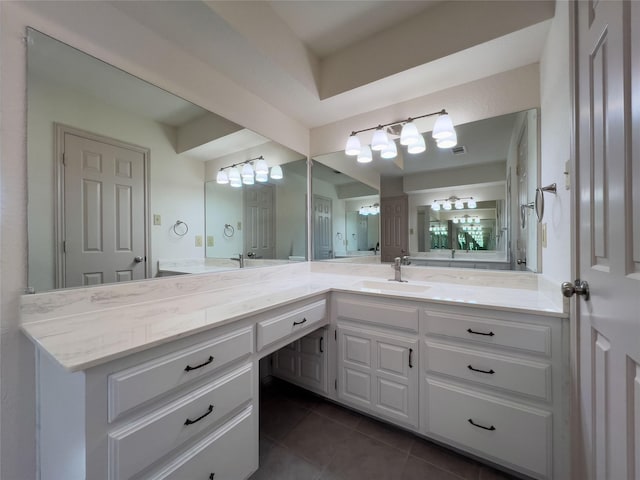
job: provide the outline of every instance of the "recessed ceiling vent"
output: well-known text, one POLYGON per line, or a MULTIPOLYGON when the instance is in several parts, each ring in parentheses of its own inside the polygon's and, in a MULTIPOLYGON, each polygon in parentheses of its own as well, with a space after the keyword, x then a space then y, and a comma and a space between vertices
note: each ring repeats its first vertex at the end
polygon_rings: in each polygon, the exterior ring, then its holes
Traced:
POLYGON ((464 146, 456 146, 450 149, 454 155, 462 155, 466 153, 466 147, 464 146))

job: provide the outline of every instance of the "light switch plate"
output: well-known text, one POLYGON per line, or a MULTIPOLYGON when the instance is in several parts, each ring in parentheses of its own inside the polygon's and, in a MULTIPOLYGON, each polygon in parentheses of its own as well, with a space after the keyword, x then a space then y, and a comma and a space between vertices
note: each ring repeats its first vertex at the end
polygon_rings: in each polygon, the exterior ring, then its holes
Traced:
POLYGON ((153 224, 154 226, 158 226, 161 225, 161 215, 157 214, 154 214, 153 217, 153 224))
POLYGON ((237 224, 237 229, 239 232, 242 228, 242 222, 238 221, 237 224))
POLYGON ((207 246, 209 247, 213 247, 214 245, 214 237, 212 235, 208 235, 210 236, 207 236, 207 246))
POLYGON ((203 239, 202 235, 196 235, 195 238, 195 246, 198 247, 202 247, 203 243, 203 239))

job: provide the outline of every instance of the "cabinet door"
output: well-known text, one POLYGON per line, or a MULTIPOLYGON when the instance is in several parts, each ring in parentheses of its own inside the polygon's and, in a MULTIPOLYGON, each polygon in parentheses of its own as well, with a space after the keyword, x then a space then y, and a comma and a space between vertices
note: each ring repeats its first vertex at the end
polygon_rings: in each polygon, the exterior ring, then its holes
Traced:
POLYGON ((273 375, 322 394, 327 394, 327 364, 328 358, 326 352, 326 328, 322 328, 284 347, 273 354, 273 375))
POLYGON ((338 397, 345 402, 368 410, 389 419, 413 426, 418 426, 418 339, 394 335, 388 333, 364 329, 352 326, 338 325, 338 397))

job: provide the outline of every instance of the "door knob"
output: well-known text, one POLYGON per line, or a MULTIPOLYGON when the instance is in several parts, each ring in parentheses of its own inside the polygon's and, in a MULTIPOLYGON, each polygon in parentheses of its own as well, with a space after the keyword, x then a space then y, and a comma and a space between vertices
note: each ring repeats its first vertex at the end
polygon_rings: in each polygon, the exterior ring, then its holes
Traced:
POLYGON ((134 258, 134 262, 137 263, 141 263, 143 261, 143 257, 141 256, 135 256, 134 258))
POLYGON ((515 262, 519 265, 526 265, 526 259, 517 259, 517 262, 515 262))
POLYGON ((568 282, 563 282, 561 286, 561 291, 564 296, 569 298, 575 294, 584 296, 585 300, 589 301, 590 297, 589 286, 587 282, 576 279, 574 283, 568 282))

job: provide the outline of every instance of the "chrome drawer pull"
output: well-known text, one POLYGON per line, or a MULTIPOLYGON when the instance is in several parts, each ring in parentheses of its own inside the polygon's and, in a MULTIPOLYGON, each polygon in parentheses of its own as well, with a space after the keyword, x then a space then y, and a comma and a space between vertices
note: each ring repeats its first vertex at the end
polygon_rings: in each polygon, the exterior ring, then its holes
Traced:
POLYGON ((496 372, 492 369, 488 370, 477 369, 473 367, 470 365, 468 365, 468 369, 478 372, 488 374, 493 374, 496 372))
POLYGON ((300 325, 306 322, 307 320, 305 316, 302 321, 298 322, 294 321, 293 324, 293 326, 300 325))
POLYGON ((492 424, 490 427, 486 427, 475 423, 470 417, 468 420, 469 423, 478 428, 479 428, 491 431, 495 431, 496 429, 492 424))
POLYGON ((201 364, 194 367, 192 367, 189 365, 186 366, 184 370, 188 372, 194 370, 201 368, 211 363, 214 359, 214 357, 213 356, 209 356, 208 360, 201 364))
POLYGON ((474 331, 472 329, 468 328, 467 331, 468 333, 480 335, 490 336, 494 336, 495 334, 491 331, 488 333, 486 333, 474 331))
POLYGON ((184 424, 185 425, 189 425, 194 424, 207 416, 213 412, 214 406, 210 404, 208 408, 207 412, 202 415, 194 420, 188 419, 187 418, 184 424))
POLYGON ((410 347, 409 352, 409 368, 413 368, 412 361, 413 348, 412 350, 410 347))

